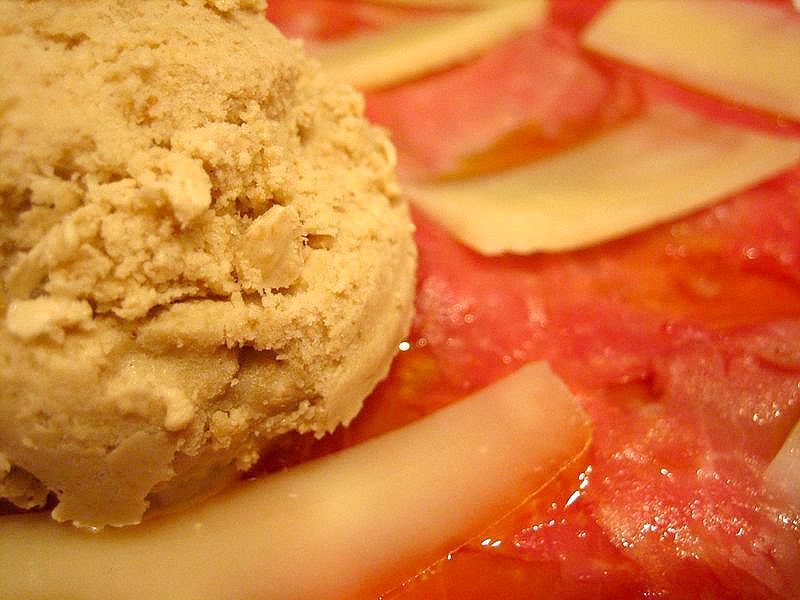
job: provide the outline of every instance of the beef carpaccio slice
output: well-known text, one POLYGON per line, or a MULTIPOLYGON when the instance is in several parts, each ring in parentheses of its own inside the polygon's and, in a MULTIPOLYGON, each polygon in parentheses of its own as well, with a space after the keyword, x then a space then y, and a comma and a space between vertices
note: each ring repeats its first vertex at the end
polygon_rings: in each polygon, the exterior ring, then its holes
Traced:
MULTIPOLYGON (((318 443, 302 437, 292 439, 288 462, 345 447, 418 418, 534 360, 545 358, 580 398, 593 420, 594 439, 585 459, 506 518, 388 595, 400 598, 800 598, 800 517, 798 506, 769 494, 761 475, 800 416, 800 164, 790 170, 688 217, 594 247, 568 253, 486 258, 460 245, 421 213, 415 213, 420 262, 416 316, 408 348, 352 426, 318 443)), ((459 177, 504 168, 560 151, 636 114, 656 99, 676 102, 707 115, 788 136, 800 137, 800 125, 725 104, 644 72, 582 52, 577 35, 604 2, 552 1, 547 22, 459 66, 366 95, 369 116, 393 132, 403 178, 459 177)), ((420 10, 360 2, 321 0, 271 0, 268 16, 291 35, 306 37, 310 43, 393 25, 419 15, 420 10)))

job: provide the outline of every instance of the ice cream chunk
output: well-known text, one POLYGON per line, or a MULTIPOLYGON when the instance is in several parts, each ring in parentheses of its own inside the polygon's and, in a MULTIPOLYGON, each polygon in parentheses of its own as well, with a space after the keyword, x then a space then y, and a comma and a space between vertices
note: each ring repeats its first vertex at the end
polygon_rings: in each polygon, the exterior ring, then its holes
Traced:
POLYGON ((329 81, 296 44, 286 40, 264 19, 262 2, 242 0, 43 1, 0 1, 0 315, 0 497, 25 508, 43 504, 50 493, 56 496, 53 518, 91 526, 136 524, 148 509, 174 505, 202 495, 254 463, 276 437, 293 430, 322 434, 353 418, 369 391, 384 375, 411 318, 416 257, 408 211, 394 178, 394 153, 384 133, 364 121, 362 99, 352 88, 329 81))

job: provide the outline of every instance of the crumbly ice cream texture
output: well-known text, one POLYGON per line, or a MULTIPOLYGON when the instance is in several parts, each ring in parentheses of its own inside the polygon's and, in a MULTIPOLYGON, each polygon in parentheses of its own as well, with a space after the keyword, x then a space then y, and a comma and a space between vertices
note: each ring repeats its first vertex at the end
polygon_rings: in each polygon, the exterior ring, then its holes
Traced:
POLYGON ((365 122, 362 99, 352 88, 329 81, 298 45, 283 38, 264 18, 263 3, 256 0, 0 0, 0 315, 0 497, 23 508, 41 506, 51 492, 57 498, 53 518, 91 526, 136 524, 146 511, 183 502, 252 465, 276 437, 290 431, 325 433, 349 421, 386 370, 411 318, 416 257, 408 211, 395 182, 393 149, 384 133, 365 122))

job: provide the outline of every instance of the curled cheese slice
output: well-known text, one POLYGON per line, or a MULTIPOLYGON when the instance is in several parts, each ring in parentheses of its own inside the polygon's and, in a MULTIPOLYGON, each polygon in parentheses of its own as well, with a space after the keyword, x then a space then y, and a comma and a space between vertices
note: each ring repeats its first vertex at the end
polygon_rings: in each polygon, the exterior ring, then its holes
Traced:
POLYGON ((765 484, 776 493, 784 497, 793 505, 800 507, 800 421, 798 421, 786 439, 781 449, 773 459, 764 474, 765 484))
POLYGON ((132 528, 90 534, 34 516, 0 516, 0 597, 6 600, 17 598, 97 598, 102 600, 156 598, 248 599, 253 598, 308 599, 369 597, 397 584, 448 552, 517 505, 587 448, 590 433, 587 416, 561 381, 543 363, 535 363, 461 401, 408 426, 326 458, 247 483, 193 509, 132 528))
POLYGON ((402 82, 468 59, 526 29, 533 27, 545 17, 547 6, 545 0, 519 0, 472 12, 416 19, 387 30, 364 34, 320 46, 313 50, 315 55, 333 76, 363 89, 372 89, 402 82))
POLYGON ((583 34, 582 43, 593 50, 644 68, 728 100, 787 117, 800 120, 800 18, 791 14, 791 8, 762 2, 722 0, 618 0, 605 9, 583 34))
POLYGON ((685 214, 784 170, 800 159, 800 140, 778 137, 712 121, 674 106, 659 105, 643 116, 598 138, 552 157, 513 170, 473 179, 409 186, 412 201, 466 245, 486 255, 571 250, 618 237, 685 214))

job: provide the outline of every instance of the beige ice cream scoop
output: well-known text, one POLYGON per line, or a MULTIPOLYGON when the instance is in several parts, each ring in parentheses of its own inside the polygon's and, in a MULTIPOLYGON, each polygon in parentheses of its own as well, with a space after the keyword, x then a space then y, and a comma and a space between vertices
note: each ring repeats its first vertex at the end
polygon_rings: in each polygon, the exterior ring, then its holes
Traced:
POLYGON ((394 152, 386 136, 363 119, 363 100, 352 88, 328 80, 296 44, 283 38, 264 18, 262 3, 252 0, 32 1, 0 1, 0 315, 0 497, 24 508, 40 506, 52 492, 54 519, 92 526, 138 523, 146 511, 171 507, 201 497, 252 465, 277 437, 289 431, 324 433, 352 420, 366 395, 385 374, 411 319, 416 256, 408 212, 394 179, 394 152))

